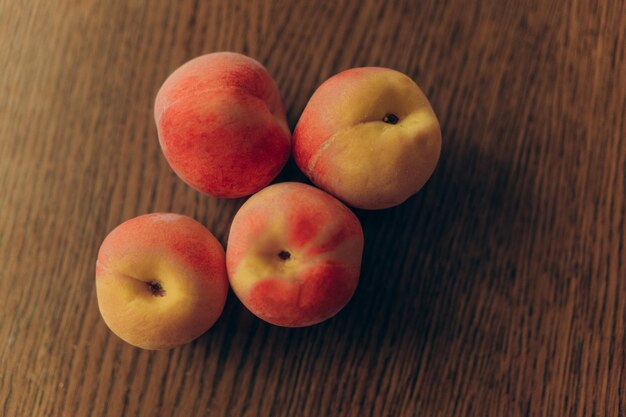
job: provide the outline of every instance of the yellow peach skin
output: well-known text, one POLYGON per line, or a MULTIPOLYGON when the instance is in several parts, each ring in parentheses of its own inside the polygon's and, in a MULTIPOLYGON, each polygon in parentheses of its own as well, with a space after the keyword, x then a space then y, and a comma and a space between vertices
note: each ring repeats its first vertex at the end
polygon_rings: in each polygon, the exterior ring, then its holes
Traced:
POLYGON ((414 81, 400 72, 386 68, 365 67, 347 70, 330 78, 317 89, 308 103, 296 127, 294 134, 294 157, 299 167, 315 184, 354 207, 369 209, 382 209, 400 204, 420 189, 432 174, 439 158, 441 147, 441 130, 437 119, 426 97, 414 81))
POLYGON ((127 221, 115 228, 104 240, 99 251, 96 269, 96 286, 99 309, 106 324, 120 338, 135 346, 152 350, 168 349, 191 341, 209 329, 221 314, 228 291, 228 284, 225 267, 225 254, 221 245, 206 228, 189 217, 168 213, 155 213, 137 217, 127 221))
POLYGON ((359 221, 351 211, 335 198, 316 188, 300 183, 281 183, 267 187, 250 198, 237 213, 232 223, 227 248, 227 270, 233 291, 247 308, 261 319, 280 326, 299 327, 318 323, 335 315, 351 298, 357 286, 363 247, 363 234, 359 221))

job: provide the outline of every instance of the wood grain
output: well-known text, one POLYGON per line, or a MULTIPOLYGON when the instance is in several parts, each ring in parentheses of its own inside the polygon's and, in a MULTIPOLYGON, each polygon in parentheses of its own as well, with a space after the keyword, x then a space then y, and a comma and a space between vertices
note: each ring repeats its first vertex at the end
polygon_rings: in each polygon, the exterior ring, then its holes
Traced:
MULTIPOLYGON (((626 416, 626 4, 621 0, 347 1, 192 1, 0 0, 0 241, 0 416, 626 416), (350 305, 333 320, 310 328, 289 330, 265 324, 248 313, 231 294, 218 325, 192 344, 167 352, 146 352, 129 347, 110 333, 98 314, 94 287, 94 263, 100 242, 111 229, 124 220, 146 212, 172 211, 198 218, 225 243, 230 221, 243 200, 219 200, 199 195, 176 178, 160 153, 151 113, 153 98, 167 74, 196 54, 228 49, 249 54, 264 63, 277 81, 286 102, 291 128, 317 85, 339 70, 362 65, 389 66, 408 73, 424 88, 440 118, 445 140, 440 166, 423 191, 398 208, 373 212, 357 211, 367 235, 361 283, 350 305)), ((292 163, 280 179, 303 179, 292 163)))

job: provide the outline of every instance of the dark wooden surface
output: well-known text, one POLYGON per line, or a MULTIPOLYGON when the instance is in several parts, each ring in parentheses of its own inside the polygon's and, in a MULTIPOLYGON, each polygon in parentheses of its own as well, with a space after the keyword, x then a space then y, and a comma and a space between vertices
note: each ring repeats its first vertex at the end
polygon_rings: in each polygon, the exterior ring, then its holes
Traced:
MULTIPOLYGON (((0 416, 626 416, 626 7, 623 1, 302 1, 22 1, 0 0, 0 388, 0 416), (362 281, 350 305, 335 318, 315 327, 291 330, 270 326, 251 316, 231 294, 223 315, 214 328, 192 344, 167 352, 145 352, 128 346, 111 334, 99 316, 94 289, 94 267, 97 250, 104 236, 121 221, 152 210, 185 213, 203 222, 225 243, 230 220, 243 200, 218 200, 200 195, 177 179, 160 153, 151 112, 154 95, 167 74, 195 55, 218 50, 241 51, 263 62, 277 81, 286 102, 291 128, 317 85, 332 74, 352 66, 381 65, 409 73, 426 91, 442 123, 444 143, 440 165, 423 191, 396 209, 357 213, 365 227, 366 245, 362 281)), ((280 179, 302 179, 292 163, 280 179)))

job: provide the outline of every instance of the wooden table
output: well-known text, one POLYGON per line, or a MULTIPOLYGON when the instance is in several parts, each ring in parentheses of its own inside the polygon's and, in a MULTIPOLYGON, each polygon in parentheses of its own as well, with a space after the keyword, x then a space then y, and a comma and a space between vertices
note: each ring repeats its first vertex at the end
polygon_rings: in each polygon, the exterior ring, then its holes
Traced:
MULTIPOLYGON (((331 2, 304 1, 3 1, 0 6, 0 288, 0 416, 626 416, 626 4, 622 1, 355 1, 331 2), (175 177, 160 152, 151 111, 156 91, 169 73, 193 56, 216 50, 238 50, 262 61, 277 81, 287 106, 292 129, 312 92, 327 77, 350 66, 385 65, 408 73, 425 89, 442 123, 444 144, 440 165, 426 187, 402 206, 382 211, 356 211, 365 229, 366 244, 361 282, 351 303, 334 319, 311 328, 287 329, 270 326, 248 313, 231 293, 218 324, 194 343, 165 352, 140 351, 122 342, 107 329, 98 312, 94 284, 94 264, 99 245, 109 231, 124 220, 151 211, 170 211, 189 215, 206 224, 224 244, 231 219, 243 200, 221 200, 200 195, 175 177)), ((292 162, 279 179, 303 179, 292 162)))

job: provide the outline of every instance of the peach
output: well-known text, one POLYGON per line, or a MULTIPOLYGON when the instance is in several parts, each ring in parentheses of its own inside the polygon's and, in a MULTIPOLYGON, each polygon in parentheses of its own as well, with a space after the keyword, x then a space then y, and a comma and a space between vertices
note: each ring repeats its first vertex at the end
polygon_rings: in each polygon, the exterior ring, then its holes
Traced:
POLYGON ((236 214, 231 225, 226 252, 227 271, 232 289, 239 299, 253 314, 270 323, 281 326, 296 327, 311 325, 326 320, 340 311, 352 297, 358 282, 364 241, 362 229, 356 216, 338 200, 317 188, 302 183, 279 183, 266 188, 251 197, 236 214))
POLYGON ((252 194, 270 183, 277 175, 285 164, 290 154, 291 136, 286 122, 285 111, 278 89, 263 65, 253 59, 237 53, 220 52, 200 56, 184 64, 170 75, 159 90, 155 100, 154 113, 160 145, 169 164, 179 177, 188 184, 199 191, 213 196, 233 198, 252 194))
POLYGON ((432 174, 439 158, 441 146, 441 132, 437 118, 424 94, 412 79, 400 72, 387 68, 366 67, 347 70, 328 79, 317 89, 306 106, 294 132, 294 155, 297 165, 315 184, 352 206, 367 209, 382 209, 400 204, 420 189, 432 174))
POLYGON ((133 218, 116 227, 104 240, 99 251, 96 267, 96 286, 99 309, 105 322, 112 331, 123 340, 137 347, 153 350, 168 349, 191 341, 209 329, 219 317, 223 309, 228 291, 224 249, 212 234, 202 225, 189 217, 167 213, 153 213, 133 218))

